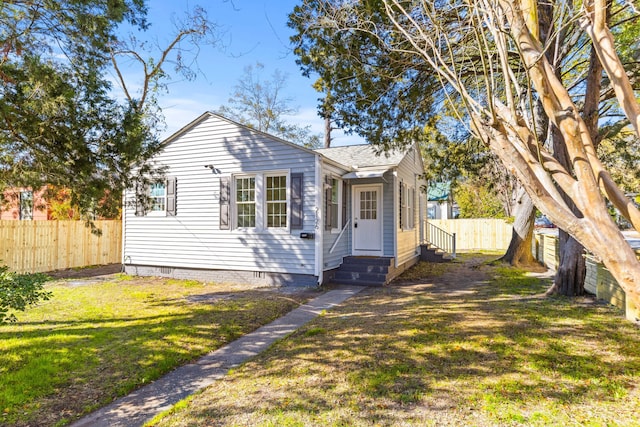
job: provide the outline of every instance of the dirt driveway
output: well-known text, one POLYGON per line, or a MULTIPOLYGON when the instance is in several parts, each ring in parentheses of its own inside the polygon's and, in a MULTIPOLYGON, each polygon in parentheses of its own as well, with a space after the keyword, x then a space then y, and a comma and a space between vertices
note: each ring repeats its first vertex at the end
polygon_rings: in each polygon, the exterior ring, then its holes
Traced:
POLYGON ((84 268, 73 268, 48 272, 45 274, 55 279, 82 278, 86 278, 106 275, 118 273, 122 271, 122 264, 108 264, 106 265, 93 266, 84 268))

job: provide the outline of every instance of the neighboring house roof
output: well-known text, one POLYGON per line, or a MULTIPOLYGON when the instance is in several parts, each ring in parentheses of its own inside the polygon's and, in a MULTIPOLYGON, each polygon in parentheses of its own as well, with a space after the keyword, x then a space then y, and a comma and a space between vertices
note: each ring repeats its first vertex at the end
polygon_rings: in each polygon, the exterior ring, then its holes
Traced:
POLYGON ((449 199, 450 195, 450 182, 437 182, 435 183, 430 183, 428 187, 427 198, 428 196, 428 201, 445 201, 449 199))
POLYGON ((341 164, 351 169, 393 167, 398 165, 407 153, 396 150, 391 151, 387 153, 383 152, 379 154, 375 147, 371 145, 354 145, 348 146, 316 149, 315 151, 319 153, 323 156, 333 161, 341 164))

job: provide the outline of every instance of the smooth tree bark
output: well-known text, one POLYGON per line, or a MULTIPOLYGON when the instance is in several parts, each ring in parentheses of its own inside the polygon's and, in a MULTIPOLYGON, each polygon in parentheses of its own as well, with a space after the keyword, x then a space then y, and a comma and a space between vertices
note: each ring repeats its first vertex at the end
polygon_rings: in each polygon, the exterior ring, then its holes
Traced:
MULTIPOLYGON (((559 230, 559 266, 554 279, 554 283, 548 292, 568 296, 579 296, 585 294, 584 284, 586 275, 585 247, 563 230, 559 230)), ((598 124, 600 95, 602 86, 602 74, 603 68, 594 49, 591 49, 590 62, 585 88, 585 98, 582 116, 596 150, 599 142, 598 124)), ((567 157, 561 137, 558 133, 554 131, 554 155, 569 171, 571 166, 567 157)), ((567 196, 564 200, 569 204, 576 215, 583 216, 567 196)))
MULTIPOLYGON (((584 257, 585 251, 584 247, 574 238, 562 229, 558 229, 558 240, 559 262, 553 284, 546 294, 558 294, 568 296, 580 296, 585 294, 584 283, 586 275, 586 261, 584 257)), ((553 148, 554 156, 567 170, 571 170, 571 165, 567 155, 562 137, 555 127, 552 131, 553 148)), ((583 216, 569 197, 559 188, 560 193, 562 194, 565 201, 576 217, 582 218, 583 216)))
MULTIPOLYGON (((584 247, 564 230, 558 229, 558 243, 559 261, 553 284, 546 294, 559 294, 567 296, 578 296, 584 294, 584 283, 586 275, 586 262, 584 256, 584 247)), ((556 78, 561 79, 563 59, 568 51, 565 46, 569 42, 570 36, 568 29, 561 29, 555 32, 553 16, 553 4, 544 2, 537 4, 538 22, 540 33, 539 39, 548 47, 545 53, 546 58, 555 69, 556 78)), ((572 167, 567 154, 562 136, 556 127, 550 122, 542 109, 542 105, 538 102, 536 112, 539 117, 544 118, 538 129, 542 129, 548 136, 547 144, 551 144, 554 156, 567 171, 572 171, 572 167)), ((586 110, 594 107, 597 124, 597 109, 599 101, 599 87, 596 96, 589 96, 588 92, 595 89, 588 81, 584 92, 591 102, 589 107, 585 104, 583 112, 583 118, 587 115, 586 110)), ((559 191, 563 196, 564 200, 576 216, 582 217, 581 213, 576 209, 575 205, 560 187, 559 191)), ((572 61, 567 67, 574 65, 572 61)), ((597 125, 595 131, 597 135, 597 125)), ((545 139, 539 135, 540 139, 545 139)))
MULTIPOLYGON (((509 30, 520 51, 522 61, 529 70, 528 74, 550 120, 559 130, 573 169, 572 173, 540 147, 535 147, 535 137, 523 121, 501 103, 496 102, 494 119, 473 115, 478 130, 506 164, 511 164, 537 206, 555 222, 600 258, 626 293, 627 297, 640 307, 640 265, 634 252, 610 217, 598 185, 600 181, 607 195, 620 192, 595 154, 595 148, 589 132, 567 90, 555 75, 554 69, 544 57, 544 47, 534 38, 525 21, 526 12, 519 1, 501 0, 498 14, 503 13, 509 24, 509 30), (569 196, 583 217, 576 216, 564 201, 562 194, 555 189, 556 184, 569 196), (536 153, 542 161, 536 159, 536 153)), ((632 223, 636 226, 638 210, 616 197, 609 197, 614 204, 626 206, 632 223)), ((615 49, 600 45, 602 38, 592 37, 593 44, 602 51, 601 62, 603 56, 618 58, 615 49)), ((592 17, 595 22, 594 27, 606 28, 601 11, 592 17)), ((621 104, 628 103, 628 97, 634 94, 622 89, 623 97, 621 104)), ((624 75, 624 69, 615 68, 624 75)), ((625 80, 618 74, 615 79, 625 80)))
POLYGON ((523 187, 520 187, 516 195, 513 210, 514 221, 511 240, 508 248, 505 254, 498 260, 512 265, 525 267, 536 264, 535 258, 532 253, 533 238, 535 215, 535 206, 523 187))

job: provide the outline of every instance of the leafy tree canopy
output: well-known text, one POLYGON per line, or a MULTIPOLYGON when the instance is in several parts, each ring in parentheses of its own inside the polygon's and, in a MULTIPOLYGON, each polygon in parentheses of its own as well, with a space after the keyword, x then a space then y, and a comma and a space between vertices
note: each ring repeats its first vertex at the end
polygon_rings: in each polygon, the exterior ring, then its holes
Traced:
POLYGON ((149 27, 145 0, 11 0, 0 3, 0 120, 0 189, 17 187, 69 189, 70 205, 77 206, 83 218, 90 214, 106 217, 117 215, 123 189, 162 173, 147 162, 159 149, 158 130, 163 120, 155 98, 170 74, 164 65, 174 63, 175 71, 190 79, 196 76, 189 67, 187 49, 202 42, 215 43, 215 26, 208 21, 203 10, 197 7, 175 30, 175 36, 167 47, 152 54, 150 45, 135 38, 119 39, 118 35, 125 29, 142 33, 149 27), (142 66, 142 91, 130 90, 121 73, 118 60, 135 58, 142 66), (115 72, 125 100, 117 98, 107 74, 110 70, 115 72))
MULTIPOLYGON (((292 38, 299 65, 306 76, 320 75, 315 87, 320 91, 329 94, 320 107, 321 111, 331 111, 331 116, 338 126, 348 131, 353 131, 384 150, 403 147, 412 141, 419 141, 425 138, 424 126, 434 114, 434 107, 441 105, 443 93, 439 81, 425 64, 399 49, 389 49, 380 43, 376 34, 363 31, 350 31, 333 24, 331 15, 325 13, 325 2, 312 0, 294 8, 289 20, 289 26, 296 32, 292 38)), ((388 19, 382 14, 375 12, 372 7, 368 19, 372 27, 389 28, 388 19)), ((369 9, 368 2, 354 7, 369 9)), ((348 14, 350 8, 346 7, 340 13, 348 14)), ((394 37, 389 31, 388 36, 394 37)))
POLYGON ((45 1, 11 1, 2 3, 0 13, 3 54, 0 63, 0 77, 3 83, 0 94, 0 186, 40 188, 48 184, 70 189, 72 202, 86 211, 110 194, 119 198, 121 194, 117 190, 129 184, 133 164, 151 156, 158 144, 149 123, 142 112, 129 103, 120 103, 110 95, 110 85, 104 76, 105 68, 110 62, 109 46, 115 42, 117 25, 126 22, 145 29, 145 10, 143 1, 100 1, 64 0, 55 2, 45 1))
POLYGON ((420 138, 428 118, 445 106, 451 108, 458 119, 497 156, 508 170, 515 174, 536 206, 589 250, 601 258, 632 301, 640 302, 640 266, 635 255, 608 216, 604 199, 609 199, 636 228, 640 227, 640 213, 617 186, 595 152, 598 139, 597 104, 607 98, 633 127, 637 137, 640 131, 640 109, 634 93, 633 65, 616 51, 616 36, 626 20, 638 26, 637 12, 631 3, 594 0, 582 3, 508 0, 469 2, 446 1, 380 0, 362 1, 306 0, 290 14, 290 24, 295 33, 292 39, 303 71, 308 74, 319 73, 325 98, 333 101, 334 115, 385 150, 420 138), (601 90, 585 91, 593 75, 598 81, 604 72, 590 73, 591 58, 599 60, 608 79, 603 82, 604 97, 597 97, 601 90), (595 106, 583 117, 581 109, 589 102, 595 106), (543 139, 551 133, 555 147, 549 147, 543 139), (549 127, 537 121, 543 117, 548 120, 549 127))

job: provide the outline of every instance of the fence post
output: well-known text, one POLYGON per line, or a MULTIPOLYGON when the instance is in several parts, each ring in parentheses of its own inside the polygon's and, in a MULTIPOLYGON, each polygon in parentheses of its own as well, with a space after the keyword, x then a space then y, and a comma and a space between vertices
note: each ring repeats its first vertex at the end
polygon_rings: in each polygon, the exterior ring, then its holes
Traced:
POLYGON ((456 257, 456 233, 452 233, 453 239, 452 252, 454 260, 456 257))

